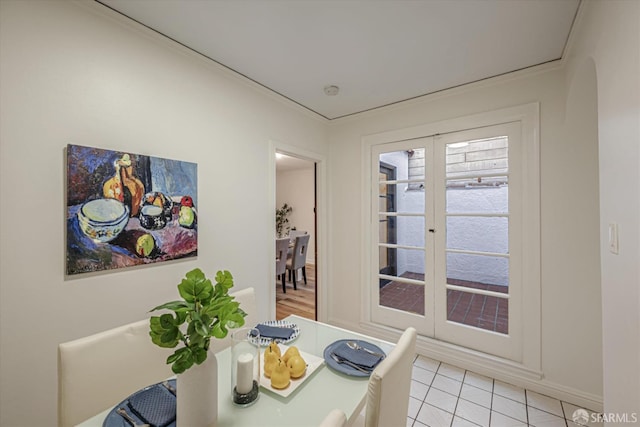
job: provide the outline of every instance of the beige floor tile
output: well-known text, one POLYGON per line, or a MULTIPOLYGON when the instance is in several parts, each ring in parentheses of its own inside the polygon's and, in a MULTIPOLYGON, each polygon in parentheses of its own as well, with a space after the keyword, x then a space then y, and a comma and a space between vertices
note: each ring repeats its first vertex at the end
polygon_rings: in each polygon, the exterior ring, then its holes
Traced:
POLYGON ((481 426, 488 426, 490 419, 490 409, 476 404, 471 402, 460 399, 456 408, 455 415, 464 419, 472 422, 481 426))
POLYGON ((423 404, 415 420, 430 427, 450 427, 453 417, 453 415, 441 409, 432 406, 428 404, 423 404))

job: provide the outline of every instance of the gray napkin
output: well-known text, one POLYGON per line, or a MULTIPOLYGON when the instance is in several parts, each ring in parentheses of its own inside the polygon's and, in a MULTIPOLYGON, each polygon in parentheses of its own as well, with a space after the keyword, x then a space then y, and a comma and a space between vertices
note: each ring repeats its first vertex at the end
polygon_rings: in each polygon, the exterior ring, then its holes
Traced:
POLYGON ((294 332, 293 328, 280 327, 276 327, 263 324, 259 324, 255 327, 260 331, 260 337, 286 340, 290 338, 294 332))
POLYGON ((346 343, 342 343, 333 350, 333 353, 342 358, 365 369, 372 370, 382 359, 381 357, 369 353, 363 350, 352 349, 348 347, 346 343))

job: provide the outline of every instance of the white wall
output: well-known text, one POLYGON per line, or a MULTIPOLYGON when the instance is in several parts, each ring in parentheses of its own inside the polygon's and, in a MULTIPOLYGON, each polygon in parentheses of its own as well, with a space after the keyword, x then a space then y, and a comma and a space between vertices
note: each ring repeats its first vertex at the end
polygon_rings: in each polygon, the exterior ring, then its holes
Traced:
POLYGON ((96 2, 44 1, 2 1, 0 17, 1 197, 5 202, 0 207, 0 379, 0 426, 50 426, 55 424, 57 393, 57 347, 59 343, 147 317, 149 308, 178 297, 176 287, 186 271, 199 266, 210 276, 223 267, 234 274, 237 289, 256 286, 260 319, 268 316, 269 291, 266 286, 272 266, 274 205, 269 166, 274 165, 268 142, 274 140, 325 155, 326 122, 167 40, 121 18, 96 2), (99 274, 65 277, 65 201, 65 147, 69 143, 132 152, 199 163, 199 247, 198 258, 99 274))
POLYGON ((268 186, 268 139, 324 154, 327 131, 331 143, 327 165, 330 178, 328 283, 341 291, 327 293, 330 321, 358 329, 362 313, 350 302, 362 297, 361 248, 352 242, 361 242, 362 136, 535 101, 541 104, 542 338, 543 385, 597 399, 603 394, 602 355, 604 347, 604 394, 606 411, 637 411, 640 400, 639 180, 639 1, 587 2, 566 70, 510 75, 326 124, 275 96, 116 16, 93 2, 1 0, 0 9, 0 196, 4 202, 0 209, 0 426, 50 426, 56 417, 56 353, 57 343, 146 317, 148 308, 175 297, 177 283, 186 271, 198 265, 212 275, 218 267, 232 270, 239 287, 257 286, 259 300, 266 300, 265 280, 271 265, 273 215, 268 186), (73 143, 199 162, 200 234, 198 259, 68 279, 64 277, 64 146, 73 143), (620 255, 606 252, 606 224, 617 221, 621 232, 620 255), (242 174, 230 159, 243 158, 242 174), (245 268, 245 259, 252 259, 252 269, 245 268), (244 247, 249 238, 258 244, 244 247))
POLYGON ((315 264, 315 224, 314 201, 314 176, 313 163, 310 163, 311 168, 292 170, 278 171, 276 175, 276 205, 279 209, 285 202, 294 209, 289 217, 289 226, 301 231, 306 231, 310 236, 307 252, 307 263, 315 264))
MULTIPOLYGON (((352 195, 364 193, 362 173, 364 151, 362 138, 366 136, 538 101, 540 105, 541 183, 541 310, 542 325, 541 356, 544 378, 536 383, 544 392, 567 396, 574 396, 597 407, 602 395, 602 355, 600 321, 599 217, 597 179, 598 174, 597 145, 594 138, 585 140, 578 125, 594 122, 595 118, 589 111, 578 111, 575 123, 565 123, 565 82, 563 69, 551 69, 545 72, 520 73, 456 89, 331 123, 329 170, 332 207, 330 217, 330 259, 332 284, 341 289, 340 295, 334 295, 327 304, 330 308, 330 321, 352 328, 359 328, 366 319, 360 306, 350 302, 363 299, 368 285, 363 282, 365 268, 353 268, 353 259, 365 260, 362 247, 353 243, 363 241, 361 223, 367 220, 367 210, 363 211, 362 200, 352 195), (580 185, 575 185, 574 175, 582 177, 580 185)), ((504 372, 493 372, 497 377, 504 376, 504 372)))
MULTIPOLYGON (((600 199, 600 244, 602 279, 603 352, 604 366, 604 408, 607 413, 629 414, 635 412, 640 418, 640 154, 640 1, 589 1, 585 6, 583 15, 579 21, 568 63, 567 81, 574 93, 574 98, 568 100, 568 108, 579 112, 585 108, 581 92, 589 81, 590 87, 597 87, 597 121, 582 124, 596 131, 599 139, 600 199), (608 247, 608 223, 617 223, 619 228, 619 255, 610 254, 608 247)), ((589 334, 582 339, 593 339, 589 334)))

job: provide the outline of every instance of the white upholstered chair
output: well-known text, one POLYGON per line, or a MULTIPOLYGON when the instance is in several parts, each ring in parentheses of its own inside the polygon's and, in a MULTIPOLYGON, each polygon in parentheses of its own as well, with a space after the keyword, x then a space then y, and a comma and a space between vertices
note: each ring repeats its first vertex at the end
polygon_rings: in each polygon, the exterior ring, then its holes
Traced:
POLYGON ((132 393, 146 386, 163 380, 173 375, 170 366, 165 363, 170 352, 153 344, 149 335, 149 320, 146 319, 92 335, 60 344, 58 348, 58 426, 63 427, 72 426, 118 403, 132 393))
POLYGON ((356 419, 355 425, 370 427, 386 427, 405 426, 407 417, 413 361, 415 357, 416 329, 410 326, 403 333, 392 351, 374 370, 370 376, 364 418, 361 416, 356 419))
MULTIPOLYGON (((149 318, 86 337, 60 344, 58 350, 58 425, 62 427, 73 426, 110 407, 115 405, 132 393, 148 385, 159 382, 174 375, 166 360, 173 350, 161 348, 152 343, 149 333, 149 318)), ((240 306, 247 314, 245 321, 246 326, 254 326, 257 322, 257 310, 254 288, 247 288, 231 294, 240 302, 240 306)), ((224 340, 211 339, 211 351, 216 352, 231 345, 230 333, 224 340)))
POLYGON ((255 291, 253 287, 250 287, 230 294, 236 298, 234 299, 240 303, 240 308, 248 314, 245 318, 245 326, 249 327, 253 327, 258 323, 257 306, 256 302, 255 291))
POLYGON ((347 419, 345 414, 342 410, 338 409, 334 409, 329 412, 322 422, 320 423, 318 427, 345 427, 347 424, 347 419))

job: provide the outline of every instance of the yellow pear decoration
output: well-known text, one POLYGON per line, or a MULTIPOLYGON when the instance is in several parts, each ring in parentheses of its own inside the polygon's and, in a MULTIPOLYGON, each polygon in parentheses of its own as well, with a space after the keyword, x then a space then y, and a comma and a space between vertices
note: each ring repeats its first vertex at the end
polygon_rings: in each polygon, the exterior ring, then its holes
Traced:
POLYGON ((290 382, 290 372, 285 362, 279 359, 277 364, 271 373, 271 386, 276 389, 283 389, 289 386, 290 382))
POLYGON ((278 356, 279 358, 281 355, 281 350, 277 343, 274 341, 273 341, 269 344, 268 349, 269 349, 273 352, 275 352, 278 356))
POLYGON ((279 348, 277 353, 271 349, 271 345, 265 349, 264 356, 264 373, 267 378, 270 378, 272 372, 274 368, 277 364, 280 357, 279 348))
POLYGON ((287 362, 287 366, 290 372, 291 378, 296 379, 301 377, 305 374, 306 368, 306 363, 304 359, 299 355, 292 355, 287 362))
POLYGON ((286 363, 292 357, 298 355, 296 356, 300 356, 298 348, 294 346, 290 346, 286 351, 282 357, 282 360, 286 363))

